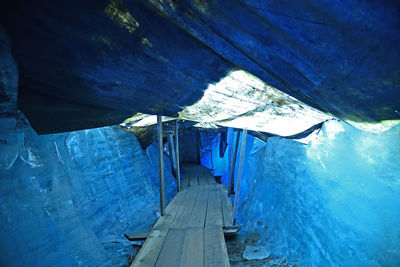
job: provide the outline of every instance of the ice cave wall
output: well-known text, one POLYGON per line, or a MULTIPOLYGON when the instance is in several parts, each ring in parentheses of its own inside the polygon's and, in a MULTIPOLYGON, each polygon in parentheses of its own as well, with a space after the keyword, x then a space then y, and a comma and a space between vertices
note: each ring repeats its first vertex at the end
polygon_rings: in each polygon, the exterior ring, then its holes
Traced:
MULTIPOLYGON (((38 136, 28 125, 24 125, 24 119, 15 130, 16 142, 8 138, 8 144, 0 144, 2 153, 0 175, 0 222, 1 253, 0 265, 17 266, 118 266, 126 265, 132 248, 122 235, 128 232, 149 231, 157 218, 159 206, 157 155, 153 146, 149 147, 147 153, 142 150, 134 135, 123 131, 117 127, 107 127, 61 134, 38 136)), ((165 157, 166 173, 166 192, 168 201, 172 198, 176 185, 169 169, 169 160, 165 157)))
MULTIPOLYGON (((258 246, 267 246, 271 256, 281 262, 285 261, 300 266, 400 266, 400 126, 380 134, 373 134, 360 131, 341 121, 331 120, 324 123, 322 128, 308 137, 311 141, 308 145, 292 140, 274 137, 269 138, 267 143, 248 135, 244 163, 244 169, 241 187, 239 214, 239 223, 242 227, 240 234, 244 235, 256 233, 259 237, 258 246)), ((213 133, 201 133, 202 147, 202 164, 211 168, 211 150, 213 159, 214 173, 223 176, 223 182, 227 184, 228 149, 223 158, 219 158, 219 145, 220 135, 213 133)))
POLYGON ((260 234, 259 244, 268 246, 273 257, 282 257, 301 266, 400 266, 400 126, 380 134, 371 134, 360 131, 342 122, 334 120, 325 123, 308 146, 292 140, 270 137, 267 143, 255 139, 246 157, 246 168, 242 182, 239 215, 239 222, 243 227, 242 234, 256 232, 260 234))
MULTIPOLYGON (((159 208, 158 169, 158 160, 155 145, 151 145, 144 152, 134 135, 126 132, 116 126, 64 133, 39 136, 32 129, 24 116, 17 111, 17 98, 18 76, 17 67, 10 53, 11 43, 0 27, 0 196, 0 266, 126 266, 133 247, 122 235, 127 232, 148 231, 156 221, 159 208)), ((169 159, 165 157, 165 177, 167 201, 171 199, 176 189, 176 183, 171 174, 169 159)))

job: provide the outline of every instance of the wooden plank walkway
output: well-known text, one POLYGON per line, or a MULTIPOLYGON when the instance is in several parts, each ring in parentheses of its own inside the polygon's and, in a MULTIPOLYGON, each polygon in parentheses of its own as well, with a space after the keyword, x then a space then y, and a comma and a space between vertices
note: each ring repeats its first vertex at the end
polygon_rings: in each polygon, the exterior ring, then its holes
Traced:
POLYGON ((181 181, 181 192, 177 193, 166 209, 166 215, 159 218, 146 240, 131 266, 185 266, 196 267, 213 266, 217 267, 230 266, 224 237, 223 226, 232 226, 232 204, 227 195, 227 189, 226 185, 217 184, 209 169, 199 165, 189 165, 185 164, 183 168, 185 172, 181 181))

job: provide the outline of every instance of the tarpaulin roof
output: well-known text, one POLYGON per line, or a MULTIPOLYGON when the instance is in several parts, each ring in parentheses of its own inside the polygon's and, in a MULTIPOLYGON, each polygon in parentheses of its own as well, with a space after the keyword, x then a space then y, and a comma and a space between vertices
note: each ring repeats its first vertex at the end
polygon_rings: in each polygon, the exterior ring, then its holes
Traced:
POLYGON ((399 119, 400 91, 399 7, 397 1, 339 1, 325 0, 285 1, 230 0, 208 1, 197 0, 97 1, 28 1, 17 0, 2 4, 0 22, 13 40, 13 54, 19 66, 19 105, 38 133, 49 133, 67 131, 116 124, 137 112, 175 116, 201 99, 205 90, 238 70, 255 76, 272 88, 277 89, 326 114, 341 119, 363 122, 374 122, 399 119))

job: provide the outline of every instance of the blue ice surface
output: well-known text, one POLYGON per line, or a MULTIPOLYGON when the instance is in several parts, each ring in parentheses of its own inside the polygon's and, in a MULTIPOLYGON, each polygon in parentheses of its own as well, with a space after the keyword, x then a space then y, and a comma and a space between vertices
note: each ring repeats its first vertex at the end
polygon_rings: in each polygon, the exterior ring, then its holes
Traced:
MULTIPOLYGON (((171 163, 169 159, 164 152, 164 179, 165 189, 166 207, 177 191, 177 186, 176 179, 172 176, 171 163)), ((146 151, 149 161, 152 170, 156 172, 156 175, 151 177, 152 184, 153 188, 159 189, 159 167, 158 150, 158 146, 157 142, 153 142, 150 146, 147 147, 146 151)), ((160 211, 160 205, 157 206, 157 211, 160 211)))
MULTIPOLYGON (((158 164, 157 154, 153 145, 146 151, 142 150, 138 141, 134 135, 126 132, 115 126, 58 134, 38 136, 23 117, 19 119, 0 120, 0 205, 0 266, 126 266, 132 249, 131 244, 123 237, 124 233, 149 231, 156 221, 159 209, 158 164)), ((169 169, 169 158, 164 157, 165 165, 166 197, 169 201, 176 192, 176 184, 169 169)))
MULTIPOLYGON (((315 139, 307 145, 291 140, 275 137, 269 138, 267 143, 254 138, 254 142, 247 143, 243 178, 241 188, 238 224, 242 226, 241 234, 260 233, 258 244, 269 246, 272 257, 284 257, 287 261, 300 266, 400 266, 400 126, 383 133, 375 134, 360 131, 341 121, 332 120, 325 123, 319 132, 315 133, 315 139)), ((215 166, 217 171, 221 166, 215 166)))
POLYGON ((227 150, 223 158, 220 158, 219 147, 220 137, 220 133, 214 133, 200 132, 201 148, 200 154, 201 158, 201 164, 206 167, 209 168, 214 176, 222 176, 222 181, 226 184, 226 178, 228 174, 227 169, 228 171, 228 155, 227 150))
MULTIPOLYGON (((223 158, 220 158, 219 153, 219 144, 221 135, 217 133, 201 133, 201 164, 212 170, 213 176, 222 176, 222 180, 221 180, 223 184, 228 184, 229 178, 229 174, 228 159, 229 155, 228 150, 229 146, 234 147, 234 143, 237 135, 237 131, 235 131, 233 135, 233 141, 231 145, 228 138, 228 146, 225 153, 223 158), (212 151, 212 153, 209 152, 212 151)), ((253 136, 247 135, 246 147, 245 162, 247 158, 250 150, 251 150, 254 138, 253 136)), ((238 150, 237 158, 235 166, 235 177, 237 176, 237 172, 241 147, 240 145, 241 143, 242 134, 240 134, 240 138, 238 150)), ((246 170, 247 166, 246 164, 243 169, 246 170)))

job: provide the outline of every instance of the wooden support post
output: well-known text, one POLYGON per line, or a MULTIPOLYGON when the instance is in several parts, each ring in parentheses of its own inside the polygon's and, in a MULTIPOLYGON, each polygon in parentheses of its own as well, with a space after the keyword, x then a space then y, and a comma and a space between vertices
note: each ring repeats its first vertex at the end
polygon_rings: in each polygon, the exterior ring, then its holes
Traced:
POLYGON ((235 225, 236 223, 239 201, 240 191, 240 187, 243 169, 244 159, 246 147, 246 143, 247 131, 246 129, 243 130, 242 139, 240 153, 240 155, 238 167, 238 173, 236 185, 235 195, 232 224, 235 225))
POLYGON ((180 165, 179 148, 179 137, 178 139, 179 133, 178 124, 178 120, 176 120, 175 123, 175 151, 176 169, 177 186, 177 190, 179 193, 180 189, 180 165))
POLYGON ((164 178, 164 171, 163 150, 163 139, 162 120, 162 116, 158 115, 157 116, 157 129, 158 145, 159 173, 159 177, 160 197, 160 210, 161 216, 165 216, 165 199, 164 178))
POLYGON ((196 137, 196 146, 197 160, 197 164, 199 164, 200 166, 201 162, 200 149, 201 141, 200 136, 200 132, 196 131, 195 133, 196 137))
POLYGON ((236 162, 240 137, 240 130, 237 130, 237 133, 235 145, 233 155, 232 163, 229 174, 229 178, 228 193, 228 197, 229 195, 234 193, 234 173, 236 162))
POLYGON ((177 178, 176 173, 176 165, 175 163, 176 161, 175 156, 176 158, 175 149, 174 141, 173 132, 170 132, 168 136, 168 146, 170 158, 170 162, 172 175, 176 178, 177 178))

